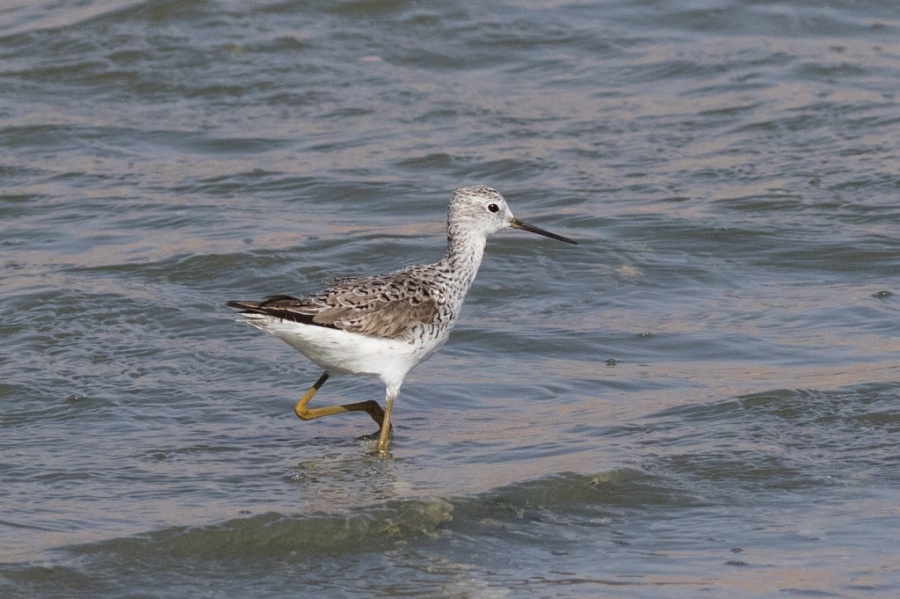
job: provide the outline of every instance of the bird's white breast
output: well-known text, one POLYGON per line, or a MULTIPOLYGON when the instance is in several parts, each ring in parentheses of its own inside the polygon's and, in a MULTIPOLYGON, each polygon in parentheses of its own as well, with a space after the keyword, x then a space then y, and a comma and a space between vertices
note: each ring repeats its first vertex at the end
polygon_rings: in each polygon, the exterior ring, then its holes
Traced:
POLYGON ((281 339, 296 349, 314 363, 332 374, 369 374, 378 375, 386 385, 398 387, 409 370, 439 349, 449 337, 449 330, 436 336, 424 335, 394 339, 377 337, 314 325, 310 325, 259 314, 240 314, 245 322, 281 339))

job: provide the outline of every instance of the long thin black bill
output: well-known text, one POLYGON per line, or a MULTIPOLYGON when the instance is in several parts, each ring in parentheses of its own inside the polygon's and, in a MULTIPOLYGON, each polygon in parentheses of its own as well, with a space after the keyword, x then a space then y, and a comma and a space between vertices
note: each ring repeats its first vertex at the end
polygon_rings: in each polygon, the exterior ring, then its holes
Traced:
POLYGON ((510 227, 528 231, 553 239, 571 244, 577 245, 577 242, 570 239, 550 232, 532 225, 528 224, 517 219, 513 218, 510 222, 510 227))

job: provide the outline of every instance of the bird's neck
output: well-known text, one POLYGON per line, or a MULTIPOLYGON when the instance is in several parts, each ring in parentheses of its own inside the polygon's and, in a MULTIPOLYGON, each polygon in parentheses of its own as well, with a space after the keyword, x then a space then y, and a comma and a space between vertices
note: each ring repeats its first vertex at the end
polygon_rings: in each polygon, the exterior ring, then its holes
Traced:
POLYGON ((476 276, 483 258, 487 238, 481 235, 473 235, 457 234, 451 229, 448 238, 447 252, 442 260, 453 271, 455 276, 461 284, 463 293, 470 287, 476 276))

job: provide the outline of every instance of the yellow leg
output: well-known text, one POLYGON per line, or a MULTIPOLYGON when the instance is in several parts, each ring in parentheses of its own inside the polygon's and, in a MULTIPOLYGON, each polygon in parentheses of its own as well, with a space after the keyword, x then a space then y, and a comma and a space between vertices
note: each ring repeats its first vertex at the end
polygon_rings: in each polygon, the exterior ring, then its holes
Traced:
POLYGON ((340 405, 329 406, 318 408, 308 408, 307 404, 330 376, 325 372, 298 402, 294 410, 296 415, 303 420, 309 420, 334 414, 355 411, 366 411, 381 428, 385 418, 385 412, 376 400, 340 405))
POLYGON ((391 428, 390 422, 394 398, 394 396, 389 395, 386 400, 386 404, 384 412, 383 421, 380 425, 381 427, 377 449, 379 453, 385 453, 389 444, 389 439, 391 428))

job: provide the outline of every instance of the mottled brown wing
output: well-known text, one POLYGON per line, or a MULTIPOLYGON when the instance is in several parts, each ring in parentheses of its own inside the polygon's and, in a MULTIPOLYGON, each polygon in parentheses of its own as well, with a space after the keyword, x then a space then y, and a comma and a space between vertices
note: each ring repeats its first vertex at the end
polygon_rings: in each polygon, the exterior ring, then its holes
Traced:
POLYGON ((417 325, 431 323, 437 315, 438 309, 431 286, 419 277, 401 273, 392 275, 372 277, 365 279, 338 281, 313 299, 318 303, 324 304, 313 317, 313 323, 325 326, 332 326, 343 330, 381 337, 399 337, 417 325))
POLYGON ((289 296, 273 296, 262 302, 228 302, 229 306, 250 312, 270 315, 278 318, 385 338, 400 337, 418 324, 431 324, 438 314, 438 307, 433 288, 418 277, 397 273, 391 276, 382 276, 359 279, 347 279, 338 281, 316 295, 305 298, 296 298, 289 296))

